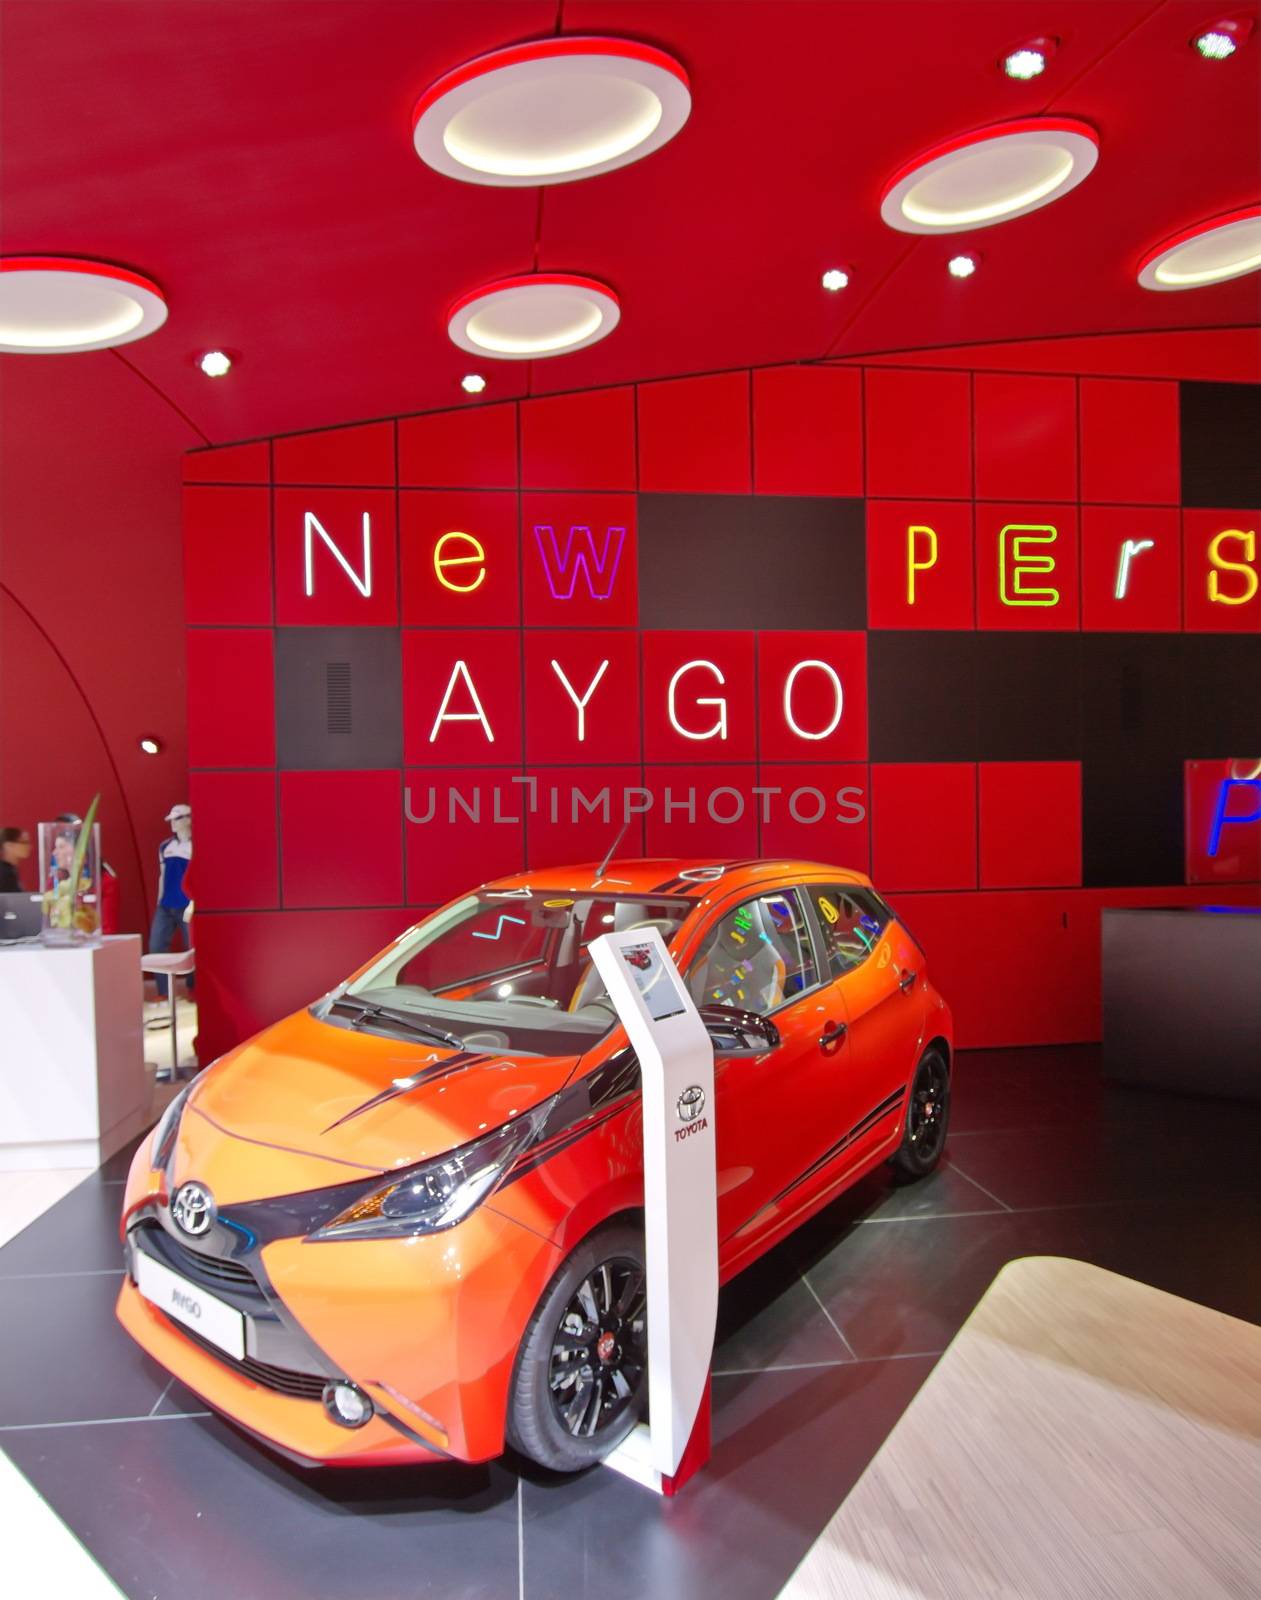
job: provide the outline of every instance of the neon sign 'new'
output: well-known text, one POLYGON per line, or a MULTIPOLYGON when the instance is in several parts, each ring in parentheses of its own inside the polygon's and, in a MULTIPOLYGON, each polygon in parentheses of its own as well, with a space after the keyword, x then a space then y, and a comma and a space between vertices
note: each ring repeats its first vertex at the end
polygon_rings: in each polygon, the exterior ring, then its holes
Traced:
POLYGON ((620 563, 626 536, 626 527, 606 527, 603 544, 598 553, 591 529, 584 525, 571 526, 562 549, 553 526, 535 524, 534 533, 552 597, 558 600, 569 600, 573 598, 579 571, 583 574, 591 598, 602 601, 610 598, 620 563), (577 548, 580 536, 586 548, 577 548))

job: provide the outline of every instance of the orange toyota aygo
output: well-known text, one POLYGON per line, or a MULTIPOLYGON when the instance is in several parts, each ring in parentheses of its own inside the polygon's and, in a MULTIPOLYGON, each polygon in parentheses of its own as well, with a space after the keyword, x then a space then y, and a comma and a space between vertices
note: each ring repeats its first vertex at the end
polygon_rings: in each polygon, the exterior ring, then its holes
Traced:
POLYGON ((305 1464, 369 1465, 495 1458, 508 1444, 549 1469, 576 1471, 605 1455, 634 1426, 646 1396, 642 1128, 638 1065, 585 946, 606 930, 659 929, 714 1039, 720 1274, 727 1281, 880 1162, 913 1179, 935 1167, 945 1142, 950 1100, 953 1025, 914 938, 861 874, 789 859, 726 863, 637 860, 533 872, 486 885, 425 918, 329 994, 229 1052, 182 1091, 134 1156, 121 1223, 127 1270, 117 1314, 135 1341, 207 1403, 269 1446, 305 1464))

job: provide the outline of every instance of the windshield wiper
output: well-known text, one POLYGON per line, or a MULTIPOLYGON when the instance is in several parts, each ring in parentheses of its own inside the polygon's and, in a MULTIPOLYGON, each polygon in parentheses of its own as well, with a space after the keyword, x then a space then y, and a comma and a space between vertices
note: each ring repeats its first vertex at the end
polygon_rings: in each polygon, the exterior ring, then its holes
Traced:
POLYGON ((352 1027, 359 1027, 366 1023, 379 1020, 404 1029, 419 1036, 461 1051, 465 1048, 461 1038, 436 1026, 422 1022, 407 1014, 379 1004, 373 1004, 343 996, 334 1002, 329 1011, 345 1009, 353 1012, 352 1027))

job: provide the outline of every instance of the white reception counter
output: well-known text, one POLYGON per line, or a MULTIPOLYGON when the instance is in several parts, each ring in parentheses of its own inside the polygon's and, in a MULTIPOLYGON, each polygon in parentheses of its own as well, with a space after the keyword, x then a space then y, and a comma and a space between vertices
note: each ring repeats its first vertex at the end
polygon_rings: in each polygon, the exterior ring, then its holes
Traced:
POLYGON ((98 1166, 144 1127, 149 1117, 150 1091, 144 1060, 139 936, 106 937, 98 946, 49 948, 39 944, 0 946, 0 1171, 98 1166))

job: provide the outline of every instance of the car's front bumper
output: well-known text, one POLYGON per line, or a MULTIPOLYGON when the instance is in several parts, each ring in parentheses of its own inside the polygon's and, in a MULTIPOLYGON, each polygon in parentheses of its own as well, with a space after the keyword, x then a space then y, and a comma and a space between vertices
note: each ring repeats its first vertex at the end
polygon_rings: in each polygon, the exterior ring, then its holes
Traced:
POLYGON ((176 1271, 189 1267, 195 1243, 182 1237, 170 1221, 163 1184, 150 1170, 148 1143, 137 1153, 128 1182, 123 1214, 128 1273, 118 1300, 118 1320, 145 1350, 212 1407, 287 1455, 310 1464, 378 1465, 452 1457, 472 1462, 501 1453, 512 1365, 525 1325, 561 1258, 556 1246, 484 1205, 454 1229, 433 1236, 396 1240, 342 1240, 313 1243, 303 1238, 279 1238, 237 1258, 253 1280, 227 1284, 185 1270, 183 1276, 240 1311, 246 1320, 246 1359, 240 1362, 197 1339, 141 1295, 135 1283, 135 1253, 142 1250, 176 1271), (332 1421, 319 1398, 325 1380, 348 1378, 372 1398, 376 1415, 353 1431, 332 1421))

